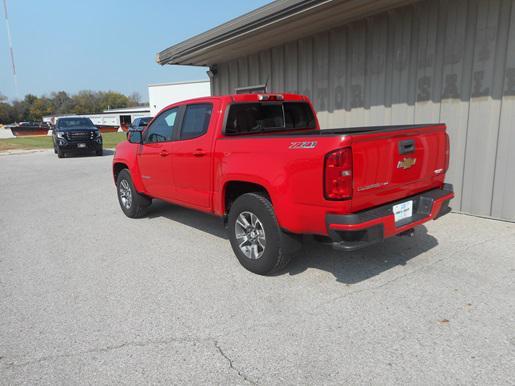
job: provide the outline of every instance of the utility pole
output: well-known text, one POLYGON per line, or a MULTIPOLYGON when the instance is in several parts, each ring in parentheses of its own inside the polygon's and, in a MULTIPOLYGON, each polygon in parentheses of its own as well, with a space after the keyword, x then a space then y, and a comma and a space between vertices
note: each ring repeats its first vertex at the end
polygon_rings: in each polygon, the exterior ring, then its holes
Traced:
POLYGON ((5 19, 7 32, 8 42, 10 54, 12 69, 12 73, 14 82, 15 90, 15 96, 17 100, 19 96, 18 90, 18 86, 16 74, 16 70, 14 57, 14 53, 10 28, 8 17, 7 0, 3 0, 4 12, 5 19))

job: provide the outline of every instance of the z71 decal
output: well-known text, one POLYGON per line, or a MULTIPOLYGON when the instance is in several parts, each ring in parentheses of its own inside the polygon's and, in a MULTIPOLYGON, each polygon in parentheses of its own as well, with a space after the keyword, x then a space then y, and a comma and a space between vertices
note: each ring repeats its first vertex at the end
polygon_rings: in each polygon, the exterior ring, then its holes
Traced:
POLYGON ((305 142, 291 142, 289 148, 290 149, 312 149, 316 147, 317 145, 317 141, 309 141, 305 142))

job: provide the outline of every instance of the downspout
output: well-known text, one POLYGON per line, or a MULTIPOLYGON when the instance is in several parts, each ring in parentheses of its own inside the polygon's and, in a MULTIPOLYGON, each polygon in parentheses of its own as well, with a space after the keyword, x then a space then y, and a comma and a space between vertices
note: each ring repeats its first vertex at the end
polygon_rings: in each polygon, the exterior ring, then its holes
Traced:
POLYGON ((214 81, 215 83, 215 77, 217 73, 217 67, 216 65, 212 65, 208 68, 210 69, 206 72, 209 78, 210 82, 210 90, 211 96, 214 96, 215 94, 215 86, 214 81))

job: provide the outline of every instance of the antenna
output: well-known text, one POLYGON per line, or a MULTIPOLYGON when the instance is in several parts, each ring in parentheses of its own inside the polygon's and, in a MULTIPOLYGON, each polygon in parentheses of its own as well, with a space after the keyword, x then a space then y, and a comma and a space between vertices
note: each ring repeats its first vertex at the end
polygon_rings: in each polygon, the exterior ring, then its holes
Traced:
POLYGON ((8 19, 7 0, 3 0, 4 12, 5 19, 7 32, 8 41, 10 54, 12 69, 13 78, 14 82, 15 90, 15 95, 18 100, 19 93, 18 95, 18 86, 16 74, 16 70, 14 56, 14 52, 13 48, 11 35, 9 21, 8 19))
POLYGON ((270 75, 268 75, 266 82, 264 86, 265 93, 268 93, 268 84, 270 77, 270 75))

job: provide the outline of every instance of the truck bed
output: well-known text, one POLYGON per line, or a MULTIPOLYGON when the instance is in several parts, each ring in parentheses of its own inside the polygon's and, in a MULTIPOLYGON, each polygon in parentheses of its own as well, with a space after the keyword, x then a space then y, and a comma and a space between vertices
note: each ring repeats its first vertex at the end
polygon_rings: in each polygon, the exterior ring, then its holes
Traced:
POLYGON ((316 207, 325 208, 334 213, 354 213, 391 202, 442 186, 445 174, 447 142, 444 124, 420 124, 414 125, 376 126, 313 130, 302 130, 246 134, 222 137, 217 143, 216 150, 221 156, 215 168, 222 175, 236 175, 241 179, 251 175, 261 175, 266 177, 279 204, 277 211, 281 219, 291 217, 293 213, 305 219, 304 227, 315 233, 325 225, 316 223, 311 219, 323 217, 309 213, 316 207), (347 147, 352 148, 353 168, 353 188, 352 199, 344 201, 332 201, 325 198, 323 186, 324 176, 324 161, 329 153, 347 147))

